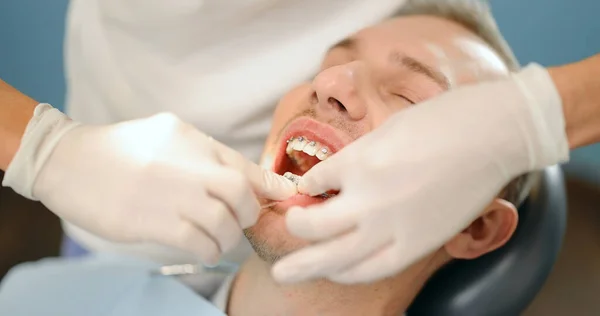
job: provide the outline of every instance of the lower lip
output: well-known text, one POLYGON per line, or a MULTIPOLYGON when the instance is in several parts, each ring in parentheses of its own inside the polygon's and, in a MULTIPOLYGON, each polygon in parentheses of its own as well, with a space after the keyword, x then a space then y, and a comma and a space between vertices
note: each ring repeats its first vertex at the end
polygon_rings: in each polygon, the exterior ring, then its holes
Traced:
POLYGON ((305 207, 323 202, 327 199, 320 197, 313 197, 308 195, 298 194, 291 197, 286 200, 282 201, 275 205, 275 207, 282 210, 286 210, 293 206, 305 207))

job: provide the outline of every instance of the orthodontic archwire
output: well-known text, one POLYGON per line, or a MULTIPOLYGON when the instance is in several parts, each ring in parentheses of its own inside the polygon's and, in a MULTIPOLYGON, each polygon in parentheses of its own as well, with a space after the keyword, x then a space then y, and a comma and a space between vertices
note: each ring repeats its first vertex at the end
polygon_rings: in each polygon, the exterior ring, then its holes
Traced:
MULTIPOLYGON (((286 172, 283 176, 297 185, 298 185, 301 178, 301 176, 294 174, 290 172, 286 172)), ((330 198, 336 195, 333 194, 323 193, 318 197, 325 198, 330 198)))

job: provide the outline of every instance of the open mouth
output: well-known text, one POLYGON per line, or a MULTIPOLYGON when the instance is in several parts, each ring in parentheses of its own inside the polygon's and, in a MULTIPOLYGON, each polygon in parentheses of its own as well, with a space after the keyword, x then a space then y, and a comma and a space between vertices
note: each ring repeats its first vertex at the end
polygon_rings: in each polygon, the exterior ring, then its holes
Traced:
MULTIPOLYGON (((343 140, 338 131, 327 125, 308 118, 299 118, 290 124, 283 135, 276 157, 273 171, 278 174, 282 175, 289 172, 299 176, 303 175, 314 166, 330 157, 335 153, 343 148, 349 141, 343 140)), ((305 206, 321 202, 326 198, 339 193, 332 190, 319 197, 309 197, 305 195, 297 195, 289 199, 285 204, 305 206)))
POLYGON ((301 176, 317 164, 326 159, 331 155, 331 149, 326 145, 310 138, 304 134, 293 136, 286 140, 287 144, 285 147, 285 154, 277 171, 277 173, 282 172, 284 173, 289 172, 293 174, 301 176))
POLYGON ((317 164, 325 160, 345 146, 347 142, 341 139, 338 132, 330 126, 316 121, 309 118, 300 118, 290 123, 282 136, 278 152, 277 152, 273 171, 281 175, 288 172, 301 176, 317 164))

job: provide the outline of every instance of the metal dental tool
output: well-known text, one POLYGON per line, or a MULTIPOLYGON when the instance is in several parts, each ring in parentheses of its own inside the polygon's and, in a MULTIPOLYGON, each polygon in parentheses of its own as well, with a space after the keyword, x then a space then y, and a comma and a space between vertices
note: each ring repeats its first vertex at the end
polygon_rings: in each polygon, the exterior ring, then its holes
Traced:
MULTIPOLYGON (((194 275, 202 273, 219 274, 231 274, 236 272, 238 268, 238 265, 230 262, 221 262, 215 266, 210 266, 199 264, 184 264, 166 265, 159 268, 155 270, 151 271, 151 274, 157 276, 171 276, 176 277, 188 275, 194 275)), ((261 205, 261 209, 269 208, 280 202, 278 201, 272 201, 272 202, 261 205)))
POLYGON ((215 266, 208 266, 200 264, 184 264, 166 265, 159 268, 155 270, 151 271, 151 275, 158 276, 171 276, 176 277, 188 275, 194 275, 202 273, 221 274, 231 274, 237 272, 239 265, 229 262, 221 262, 215 266))
MULTIPOLYGON (((178 277, 188 275, 194 275, 202 273, 219 274, 231 274, 237 272, 239 266, 234 263, 224 261, 214 266, 209 266, 201 264, 184 264, 166 265, 151 271, 151 274, 155 276, 165 276, 178 277)), ((288 172, 283 176, 297 185, 301 177, 288 172)), ((270 208, 281 201, 272 201, 261 205, 261 209, 270 208)))
MULTIPOLYGON (((199 264, 184 264, 166 265, 159 268, 155 270, 151 271, 151 274, 157 276, 169 276, 176 277, 188 275, 194 275, 202 273, 219 274, 230 274, 234 273, 238 270, 239 266, 237 264, 229 262, 221 262, 215 266, 210 266, 199 264)), ((268 203, 261 205, 261 209, 263 209, 271 207, 280 202, 278 201, 273 201, 268 203)))

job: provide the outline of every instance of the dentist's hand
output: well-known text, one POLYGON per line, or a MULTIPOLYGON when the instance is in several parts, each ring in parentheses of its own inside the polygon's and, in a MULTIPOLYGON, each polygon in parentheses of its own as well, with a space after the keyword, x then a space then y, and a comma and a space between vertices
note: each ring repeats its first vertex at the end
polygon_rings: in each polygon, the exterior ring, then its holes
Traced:
POLYGON ((3 184, 12 187, 19 193, 31 199, 39 200, 51 210, 64 219, 82 228, 111 240, 123 242, 156 242, 196 253, 204 263, 216 263, 221 253, 234 247, 242 236, 242 229, 254 224, 257 219, 259 207, 256 195, 274 199, 284 199, 296 193, 296 186, 287 179, 265 170, 245 159, 237 152, 217 142, 171 115, 163 114, 144 119, 105 126, 83 126, 72 121, 57 110, 43 104, 38 106, 21 142, 21 146, 7 169, 3 184))
POLYGON ((298 191, 314 195, 333 189, 342 191, 339 195, 322 204, 288 211, 286 222, 290 233, 315 243, 280 260, 273 268, 273 275, 279 282, 295 282, 322 276, 341 283, 367 282, 394 275, 441 246, 475 219, 484 208, 512 178, 523 173, 568 160, 568 147, 560 98, 546 70, 538 66, 530 66, 526 70, 507 79, 458 89, 396 114, 380 127, 314 167, 301 180, 298 191))

